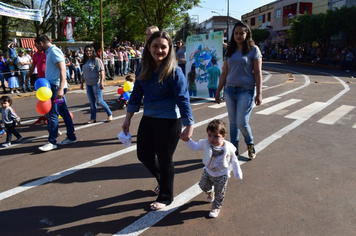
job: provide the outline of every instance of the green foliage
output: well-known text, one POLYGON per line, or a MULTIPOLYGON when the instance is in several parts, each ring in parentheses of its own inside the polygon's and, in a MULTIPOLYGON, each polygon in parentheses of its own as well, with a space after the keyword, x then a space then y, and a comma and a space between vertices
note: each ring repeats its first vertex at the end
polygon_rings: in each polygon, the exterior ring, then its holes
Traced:
POLYGON ((175 40, 180 39, 181 39, 184 41, 186 41, 186 38, 191 35, 194 35, 195 33, 195 26, 196 24, 191 22, 191 18, 187 15, 185 15, 185 16, 183 19, 183 26, 181 25, 179 30, 177 31, 175 36, 175 40))
POLYGON ((348 39, 351 40, 356 40, 356 7, 354 6, 352 7, 343 7, 339 9, 332 10, 328 10, 326 13, 322 13, 314 15, 307 14, 301 15, 297 18, 293 20, 289 33, 293 44, 299 44, 316 42, 320 45, 324 45, 330 38, 330 37, 338 34, 341 32, 345 32, 348 39))
POLYGON ((254 39, 256 45, 258 45, 260 43, 265 41, 265 40, 269 38, 270 34, 270 32, 266 29, 252 29, 252 31, 251 29, 252 33, 253 41, 254 39))
POLYGON ((124 1, 118 0, 110 0, 119 6, 120 12, 118 19, 120 23, 118 26, 119 31, 118 34, 118 38, 128 39, 132 41, 136 41, 139 40, 144 41, 144 33, 146 28, 155 24, 160 30, 166 30, 169 28, 176 28, 179 21, 180 27, 185 21, 186 11, 197 5, 201 0, 164 0, 166 1, 158 0, 128 0, 124 1))

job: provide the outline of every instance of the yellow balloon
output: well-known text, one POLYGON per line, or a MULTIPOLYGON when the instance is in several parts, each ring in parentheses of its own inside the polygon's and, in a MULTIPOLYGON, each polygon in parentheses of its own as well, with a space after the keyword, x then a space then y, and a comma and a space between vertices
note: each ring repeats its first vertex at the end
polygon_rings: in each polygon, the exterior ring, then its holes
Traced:
POLYGON ((40 87, 36 92, 36 96, 39 100, 44 101, 46 101, 52 97, 52 90, 50 88, 46 87, 42 86, 44 87, 40 87))
POLYGON ((131 83, 127 81, 124 83, 124 90, 125 92, 130 91, 131 91, 132 87, 131 83))

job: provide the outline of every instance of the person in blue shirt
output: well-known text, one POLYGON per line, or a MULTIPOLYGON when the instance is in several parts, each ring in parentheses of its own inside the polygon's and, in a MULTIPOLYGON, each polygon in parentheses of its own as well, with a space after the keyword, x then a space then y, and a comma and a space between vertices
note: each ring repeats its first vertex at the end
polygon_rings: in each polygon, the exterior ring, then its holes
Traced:
POLYGON ((51 103, 52 101, 51 109, 48 114, 48 122, 47 126, 49 134, 47 143, 39 148, 39 150, 44 151, 50 151, 57 148, 57 141, 56 141, 58 133, 58 117, 60 114, 63 118, 66 128, 66 133, 67 137, 63 140, 58 143, 60 145, 65 145, 75 143, 77 142, 76 137, 74 132, 74 128, 73 121, 69 112, 66 101, 65 94, 67 90, 66 73, 66 68, 64 56, 61 50, 50 42, 49 38, 45 35, 39 35, 35 40, 35 46, 41 51, 45 51, 46 55, 45 74, 46 78, 49 83, 51 87, 52 92, 51 103), (58 100, 62 101, 59 104, 58 100))
POLYGON ((137 138, 137 152, 138 158, 146 167, 156 179, 159 186, 154 190, 158 195, 157 200, 150 205, 152 210, 159 210, 170 204, 173 200, 173 192, 174 172, 173 155, 180 137, 189 139, 193 133, 193 128, 194 120, 191 109, 186 79, 180 67, 177 66, 172 40, 167 32, 163 31, 157 31, 151 35, 146 44, 143 53, 141 64, 136 72, 136 79, 133 91, 131 95, 127 110, 126 118, 122 126, 122 130, 126 135, 129 131, 130 123, 134 113, 140 110, 142 96, 144 107, 143 115, 138 129, 137 138), (181 133, 182 124, 187 127, 181 133))
POLYGON ((3 89, 3 92, 6 93, 7 93, 5 85, 5 79, 7 80, 6 74, 5 74, 7 63, 6 59, 5 59, 3 54, 2 53, 1 51, 0 53, 0 77, 1 85, 3 89))
POLYGON ((8 45, 9 53, 9 58, 14 61, 15 64, 17 64, 17 55, 18 57, 16 50, 15 46, 14 48, 14 43, 12 42, 8 45))

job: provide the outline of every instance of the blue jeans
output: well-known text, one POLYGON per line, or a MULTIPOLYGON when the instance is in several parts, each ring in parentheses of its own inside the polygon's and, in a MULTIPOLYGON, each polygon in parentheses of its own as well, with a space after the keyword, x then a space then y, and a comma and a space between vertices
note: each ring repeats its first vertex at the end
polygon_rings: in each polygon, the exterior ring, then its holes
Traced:
MULTIPOLYGON (((69 140, 76 140, 76 137, 74 133, 74 127, 73 122, 67 107, 65 96, 64 97, 64 102, 60 105, 56 105, 58 104, 53 101, 56 99, 58 91, 58 86, 56 85, 51 84, 52 95, 51 100, 52 102, 52 106, 50 111, 48 114, 48 123, 47 127, 49 134, 48 141, 53 144, 56 144, 56 142, 58 131, 58 114, 59 116, 60 114, 64 121, 66 128, 67 133, 66 134, 69 140)), ((66 93, 67 89, 64 89, 64 94, 66 93)))
POLYGON ((5 73, 0 71, 0 77, 1 85, 5 86, 5 83, 4 82, 6 78, 5 76, 7 75, 3 74, 5 73))
MULTIPOLYGON (((22 84, 22 88, 25 89, 26 89, 26 86, 25 81, 26 77, 29 73, 29 70, 20 70, 21 80, 20 84, 22 84)), ((27 84, 27 88, 30 89, 31 87, 30 83, 30 79, 29 79, 27 84)))
POLYGON ((71 77, 70 74, 69 69, 66 69, 66 75, 67 81, 70 81, 71 77))
POLYGON ((225 89, 225 98, 228 114, 230 125, 230 132, 231 142, 238 150, 239 138, 239 131, 241 131, 245 141, 246 145, 254 144, 253 142, 253 138, 251 130, 249 123, 249 118, 253 108, 254 104, 255 93, 254 89, 251 89, 244 87, 237 86, 239 87, 226 86, 225 89))
POLYGON ((73 68, 73 69, 75 76, 75 82, 76 82, 80 83, 81 81, 81 68, 80 67, 78 68, 73 68))
POLYGON ((125 76, 128 72, 128 65, 129 61, 123 61, 123 72, 125 76))
POLYGON ((214 98, 216 94, 217 89, 210 89, 209 87, 208 91, 209 89, 209 96, 210 98, 214 98))
POLYGON ((116 66, 117 71, 117 75, 121 75, 121 77, 124 73, 123 68, 123 61, 117 61, 117 68, 116 66))
POLYGON ((90 103, 91 117, 90 119, 92 120, 96 120, 96 118, 97 104, 101 105, 104 109, 109 117, 110 115, 111 117, 112 113, 106 102, 103 99, 102 95, 102 91, 100 88, 100 83, 99 83, 95 85, 87 85, 86 88, 88 98, 90 103))

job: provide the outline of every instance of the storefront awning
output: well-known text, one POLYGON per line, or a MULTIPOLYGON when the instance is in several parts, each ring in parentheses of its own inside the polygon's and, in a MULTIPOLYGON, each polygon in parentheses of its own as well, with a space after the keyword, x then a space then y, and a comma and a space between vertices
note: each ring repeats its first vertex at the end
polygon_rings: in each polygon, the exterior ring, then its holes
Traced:
POLYGON ((33 38, 22 38, 20 39, 22 48, 32 48, 36 51, 38 50, 35 47, 35 39, 33 38))

